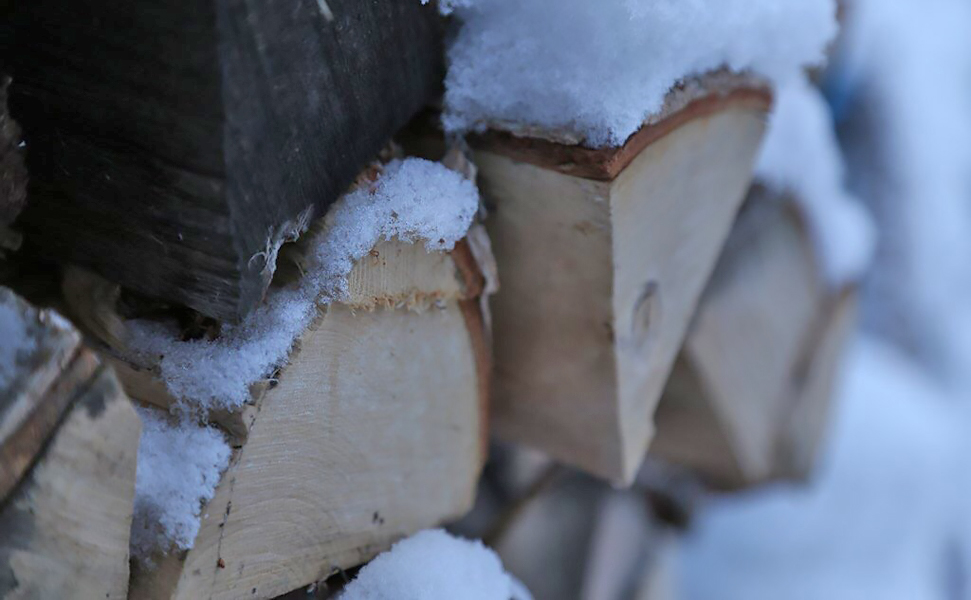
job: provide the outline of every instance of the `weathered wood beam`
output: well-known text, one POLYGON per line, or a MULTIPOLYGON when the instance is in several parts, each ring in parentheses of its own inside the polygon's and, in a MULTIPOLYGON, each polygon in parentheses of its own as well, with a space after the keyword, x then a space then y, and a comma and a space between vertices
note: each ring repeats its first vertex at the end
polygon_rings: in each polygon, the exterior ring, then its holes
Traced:
POLYGON ((0 259, 7 250, 15 250, 19 248, 21 241, 20 235, 14 232, 10 227, 25 205, 27 188, 27 173, 24 164, 22 135, 19 125, 9 114, 7 104, 7 89, 10 83, 10 79, 0 74, 0 259))
POLYGON ((503 286, 492 302, 495 337, 496 377, 493 422, 498 436, 536 447, 563 461, 619 483, 631 482, 653 434, 652 415, 696 305, 750 181, 752 167, 771 99, 765 88, 750 79, 720 73, 703 78, 669 94, 666 110, 618 148, 597 150, 494 132, 472 141, 480 184, 492 212, 487 222, 503 286))
POLYGON ((184 304, 219 319, 237 321, 263 299, 280 243, 295 237, 344 190, 393 133, 439 91, 442 66, 438 16, 434 7, 406 0, 295 0, 291 2, 220 0, 160 4, 149 0, 12 0, 0 24, 0 69, 14 75, 10 109, 26 130, 32 204, 19 221, 34 252, 43 256, 84 265, 125 286, 151 296, 184 304))

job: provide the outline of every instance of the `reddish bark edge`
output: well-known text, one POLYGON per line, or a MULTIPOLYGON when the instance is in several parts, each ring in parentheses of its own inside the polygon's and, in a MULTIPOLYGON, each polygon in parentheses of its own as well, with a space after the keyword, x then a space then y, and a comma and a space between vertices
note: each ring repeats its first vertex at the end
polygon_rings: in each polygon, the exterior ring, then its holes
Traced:
POLYGON ((612 181, 647 147, 693 120, 707 117, 730 108, 746 108, 767 113, 771 108, 773 99, 770 90, 758 87, 744 87, 725 92, 715 91, 691 101, 684 107, 656 123, 646 125, 630 136, 621 147, 591 148, 578 145, 567 145, 540 138, 518 137, 509 132, 493 130, 470 136, 469 141, 473 147, 503 155, 513 159, 581 178, 602 181, 612 181))
POLYGON ((478 401, 480 422, 479 427, 479 448, 480 452, 479 469, 483 466, 488 452, 492 362, 491 354, 485 333, 485 325, 478 298, 459 301, 460 309, 464 318, 475 357, 476 366, 478 401))
POLYGON ((482 295, 485 285, 485 278, 472 252, 467 238, 463 238, 455 244, 453 250, 449 253, 455 263, 462 286, 462 300, 475 299, 482 295))
POLYGON ((485 285, 485 277, 472 253, 467 238, 458 241, 450 253, 463 284, 463 296, 459 300, 459 304, 473 350, 476 364, 477 386, 480 423, 479 439, 480 449, 480 469, 488 453, 489 433, 489 409, 491 392, 492 364, 491 348, 487 337, 486 324, 480 303, 485 285))

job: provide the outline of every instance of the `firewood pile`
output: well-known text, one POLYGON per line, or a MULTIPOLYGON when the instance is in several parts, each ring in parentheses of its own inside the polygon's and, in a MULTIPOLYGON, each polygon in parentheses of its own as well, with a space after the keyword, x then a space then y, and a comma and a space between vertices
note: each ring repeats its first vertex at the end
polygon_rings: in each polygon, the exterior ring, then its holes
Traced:
POLYGON ((854 281, 828 285, 798 193, 754 182, 754 169, 773 102, 773 82, 757 73, 714 66, 671 85, 647 119, 616 143, 595 143, 549 123, 521 126, 502 118, 456 136, 441 98, 448 40, 458 22, 417 0, 268 2, 122 3, 19 0, 0 23, 0 378, 0 598, 322 598, 334 595, 368 562, 403 538, 440 525, 467 537, 482 538, 537 598, 663 597, 653 573, 655 542, 690 522, 692 506, 707 489, 735 490, 808 475, 823 435, 838 356, 853 322, 854 281))

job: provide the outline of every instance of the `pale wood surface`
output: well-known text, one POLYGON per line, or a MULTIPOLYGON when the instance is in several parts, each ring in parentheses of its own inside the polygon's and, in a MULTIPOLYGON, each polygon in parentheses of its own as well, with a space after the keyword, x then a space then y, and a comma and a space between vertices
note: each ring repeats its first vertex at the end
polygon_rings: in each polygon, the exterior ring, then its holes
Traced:
POLYGON ((619 483, 631 482, 653 432, 652 414, 692 313, 750 180, 752 164, 764 127, 764 107, 743 102, 692 118, 645 147, 612 182, 583 179, 502 155, 492 148, 475 152, 482 189, 495 211, 487 223, 503 284, 493 303, 496 366, 494 423, 498 435, 542 449, 558 459, 619 483))
POLYGON ((356 265, 351 277, 349 302, 328 305, 299 340, 289 363, 259 400, 244 444, 237 450, 205 512, 194 547, 184 555, 162 558, 154 571, 135 567, 131 598, 270 598, 324 578, 334 572, 366 561, 401 537, 461 515, 470 507, 484 455, 485 387, 488 365, 475 296, 482 284, 461 262, 462 246, 451 253, 427 253, 421 245, 384 242, 356 265))
POLYGON ((11 599, 56 598, 61 599, 126 598, 129 573, 128 555, 140 421, 109 368, 100 367, 87 381, 73 381, 72 406, 35 466, 0 509, 0 597, 11 599))
POLYGON ((611 231, 608 184, 579 179, 486 152, 475 153, 483 194, 497 205, 487 224, 503 285, 492 301, 496 369, 493 423, 497 435, 541 449, 562 460, 616 476, 620 458, 611 310, 611 231))
POLYGON ((446 252, 427 252, 422 243, 410 244, 393 240, 381 242, 374 247, 369 254, 356 263, 348 277, 348 287, 349 297, 341 303, 355 310, 367 310, 379 307, 390 308, 403 307, 424 310, 450 298, 468 297, 463 290, 464 281, 456 273, 457 266, 451 254, 446 252))
POLYGON ((690 122, 647 148, 613 184, 612 205, 614 224, 614 279, 613 302, 620 399, 623 473, 629 481, 640 465, 654 431, 652 415, 700 297, 717 260, 751 180, 753 163, 764 129, 764 112, 744 104, 690 122))

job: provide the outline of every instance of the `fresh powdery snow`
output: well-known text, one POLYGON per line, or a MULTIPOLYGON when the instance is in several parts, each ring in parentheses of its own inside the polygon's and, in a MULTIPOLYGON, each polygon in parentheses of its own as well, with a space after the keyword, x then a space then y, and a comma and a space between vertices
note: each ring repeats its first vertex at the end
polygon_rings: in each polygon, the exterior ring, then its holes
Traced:
POLYGON ((230 449, 222 434, 216 429, 185 422, 170 421, 166 416, 151 410, 138 408, 143 426, 138 453, 133 523, 131 539, 132 555, 148 562, 156 551, 166 551, 173 547, 184 550, 191 547, 199 530, 202 503, 211 499, 223 471, 228 464, 230 449))
POLYGON ((870 263, 875 245, 875 232, 872 222, 859 201, 845 191, 844 182, 845 173, 829 110, 822 96, 803 75, 791 79, 776 92, 776 103, 756 168, 756 178, 768 188, 781 193, 791 193, 801 205, 808 218, 811 232, 824 276, 831 285, 838 287, 858 279, 870 263))
POLYGON ((837 31, 835 0, 525 0, 453 0, 442 3, 443 11, 452 13, 462 25, 449 49, 443 122, 447 130, 460 132, 494 126, 527 126, 555 132, 567 132, 593 146, 621 145, 652 114, 660 110, 670 88, 687 77, 728 66, 733 71, 752 71, 780 83, 797 74, 805 66, 823 62, 825 47, 837 31))
POLYGON ((478 193, 475 184, 438 163, 416 158, 389 162, 376 182, 348 193, 331 207, 325 218, 325 233, 310 257, 305 275, 298 284, 270 291, 265 302, 239 325, 226 327, 216 340, 180 340, 175 325, 146 321, 131 322, 130 346, 136 353, 161 358, 159 365, 162 378, 173 395, 193 407, 204 409, 236 407, 248 400, 250 384, 270 375, 285 362, 296 338, 312 321, 318 304, 341 299, 347 292, 347 277, 356 261, 365 255, 377 242, 395 237, 407 242, 423 241, 427 250, 449 250, 466 234, 478 209, 478 193))
POLYGON ((356 579, 347 586, 340 600, 531 600, 528 591, 505 571, 497 554, 480 542, 453 537, 441 529, 423 531, 395 544, 390 551, 383 553, 362 568, 356 579))

